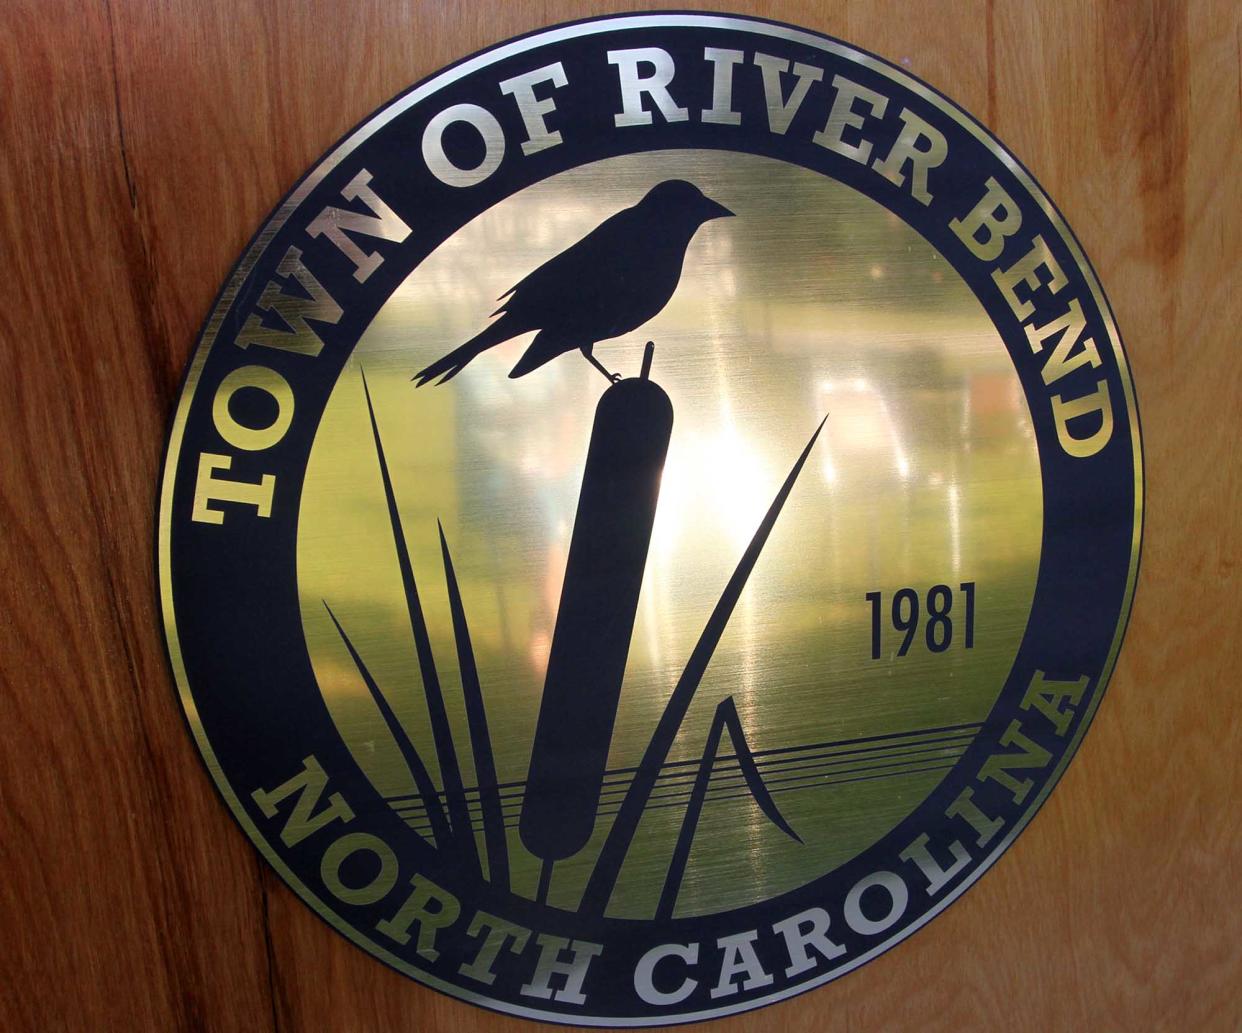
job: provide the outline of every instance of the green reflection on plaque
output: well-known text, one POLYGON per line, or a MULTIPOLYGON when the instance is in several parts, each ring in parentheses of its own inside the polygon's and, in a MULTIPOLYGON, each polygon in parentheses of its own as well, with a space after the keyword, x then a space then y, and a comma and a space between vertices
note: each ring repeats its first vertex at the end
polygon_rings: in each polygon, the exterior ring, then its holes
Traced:
POLYGON ((653 914, 716 704, 730 695, 782 812, 805 843, 783 836, 724 772, 708 794, 675 914, 709 913, 768 898, 833 869, 881 837, 927 796, 985 718, 1012 664, 1035 588, 1042 524, 1040 472, 1031 422, 1012 363, 978 301, 928 243, 884 208, 841 184, 785 163, 729 152, 673 151, 614 158, 552 177, 493 207, 443 244, 396 291, 364 335, 324 414, 309 463, 299 522, 298 573, 304 625, 317 680, 341 735, 376 790, 421 830, 426 820, 406 799, 415 791, 395 743, 324 609, 328 601, 436 778, 433 745, 360 376, 366 370, 467 786, 475 785, 437 527, 445 527, 469 620, 506 815, 514 892, 534 898, 540 863, 523 850, 516 826, 594 410, 605 383, 585 361, 570 355, 516 382, 507 376, 530 334, 487 352, 447 388, 414 390, 411 374, 478 331, 502 292, 662 179, 687 178, 738 215, 705 225, 690 245, 679 287, 668 307, 634 335, 596 348, 607 367, 636 376, 645 340, 657 342, 653 377, 669 395, 676 414, 611 752, 609 777, 593 841, 556 868, 549 903, 574 909, 625 785, 719 594, 807 436, 826 412, 827 424, 734 613, 675 744, 625 865, 608 913, 641 919, 653 914), (916 647, 897 663, 873 660, 870 593, 976 583, 974 648, 935 653, 916 647))

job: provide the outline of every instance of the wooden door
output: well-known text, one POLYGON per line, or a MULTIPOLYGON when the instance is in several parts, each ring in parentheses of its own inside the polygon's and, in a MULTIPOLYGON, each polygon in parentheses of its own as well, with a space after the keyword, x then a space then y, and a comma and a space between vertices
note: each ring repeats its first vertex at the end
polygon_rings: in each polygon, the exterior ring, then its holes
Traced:
MULTIPOLYGON (((0 797, 3 807, 0 885, 5 983, 0 1018, 4 1030, 528 1030, 534 1027, 427 991, 380 965, 320 922, 261 861, 218 799, 186 733, 163 650, 152 567, 154 505, 165 427, 197 329, 233 261, 269 210, 332 140, 406 85, 485 45, 557 21, 648 4, 315 2, 155 3, 144 0, 7 0, 0 32, 4 288, 0 322, 0 671, 0 797)), ((789 1002, 716 1024, 728 1030, 1230 1030, 1242 1022, 1242 919, 1234 881, 1242 863, 1239 589, 1239 225, 1239 14, 1228 2, 789 1, 752 6, 728 5, 838 36, 910 69, 979 117, 1037 176, 1077 231, 1113 303, 1137 383, 1146 450, 1146 529, 1137 604, 1111 688, 1076 761, 1033 825, 989 875, 933 925, 862 971, 789 1002)))

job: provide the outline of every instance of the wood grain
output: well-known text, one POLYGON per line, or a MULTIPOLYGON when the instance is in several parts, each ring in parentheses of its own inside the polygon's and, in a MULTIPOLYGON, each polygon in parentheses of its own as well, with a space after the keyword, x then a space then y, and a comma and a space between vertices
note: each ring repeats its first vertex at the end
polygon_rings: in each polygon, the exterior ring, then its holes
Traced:
MULTIPOLYGON (((401 88, 468 52, 539 25, 643 3, 236 2, 7 0, 0 40, 0 188, 5 272, 0 321, 0 912, 4 980, 2 1030, 532 1030, 535 1026, 461 1005, 398 977, 328 929, 266 869, 218 800, 184 730, 161 646, 152 570, 154 496, 166 422, 198 325, 237 254, 270 208, 331 141, 401 88)), ((1094 261, 1116 310, 1138 386, 1147 460, 1147 526, 1137 605, 1114 681, 1077 761, 1020 842, 959 904, 877 964, 794 1001, 717 1025, 726 1030, 1230 1030, 1242 1027, 1242 912, 1235 887, 1242 868, 1242 720, 1239 716, 1239 465, 1236 422, 1242 398, 1239 340, 1240 10, 1229 2, 781 2, 758 6, 728 4, 838 35, 910 68, 985 120, 1054 196, 1094 261)))

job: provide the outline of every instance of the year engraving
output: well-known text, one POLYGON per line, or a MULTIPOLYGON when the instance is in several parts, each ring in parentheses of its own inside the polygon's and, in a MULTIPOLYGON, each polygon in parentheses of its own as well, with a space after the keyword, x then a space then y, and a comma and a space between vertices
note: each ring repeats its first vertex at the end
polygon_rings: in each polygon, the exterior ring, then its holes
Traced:
MULTIPOLYGON (((892 629, 905 635, 896 650, 896 657, 905 657, 916 639, 920 625, 921 610, 926 616, 923 639, 929 652, 940 653, 947 651, 954 642, 954 624, 951 616, 955 593, 949 585, 937 584, 928 589, 921 605, 920 593, 913 588, 904 587, 894 592, 888 610, 892 629)), ((883 655, 883 593, 878 590, 865 594, 871 605, 871 659, 881 659, 883 655)), ((960 645, 967 650, 974 647, 975 582, 965 582, 959 585, 958 591, 963 597, 964 619, 960 645)))

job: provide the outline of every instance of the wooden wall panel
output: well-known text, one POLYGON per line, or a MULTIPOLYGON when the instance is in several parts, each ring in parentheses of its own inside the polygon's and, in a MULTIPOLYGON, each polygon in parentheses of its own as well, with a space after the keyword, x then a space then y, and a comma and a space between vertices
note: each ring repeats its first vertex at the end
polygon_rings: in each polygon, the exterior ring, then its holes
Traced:
MULTIPOLYGON (((333 140, 401 88, 472 50, 544 24, 645 3, 478 3, 118 0, 6 0, 0 7, 0 221, 5 272, 0 317, 0 883, 1 1030, 532 1030, 536 1026, 455 1003, 398 977, 330 931, 266 869, 216 797, 183 726, 160 643, 152 568, 153 505, 166 420, 199 323, 236 256, 274 203, 333 140)), ((1229 2, 786 1, 762 5, 726 4, 837 35, 910 68, 984 120, 1036 174, 1075 228, 1109 292, 1135 370, 1147 459, 1147 524, 1137 605, 1113 683, 1076 762, 1037 819, 991 873, 931 926, 859 973, 783 1005, 717 1024, 727 1030, 1232 1030, 1242 1027, 1242 912, 1235 883, 1242 868, 1238 418, 1242 405, 1239 288, 1239 11, 1229 2)))

